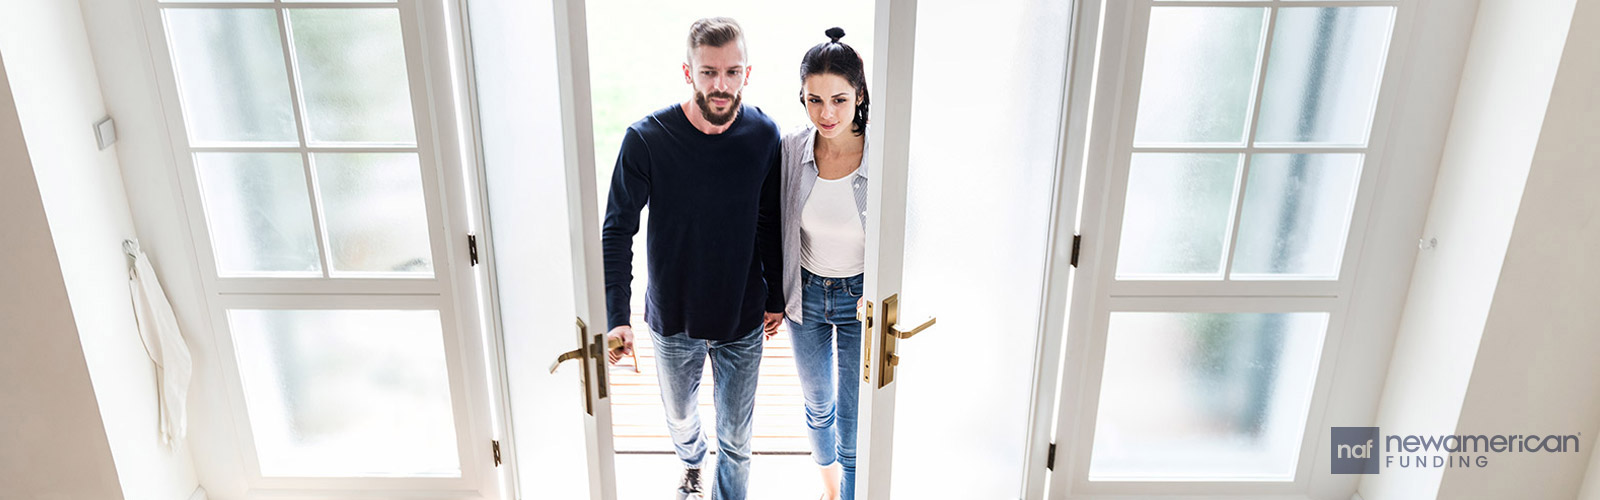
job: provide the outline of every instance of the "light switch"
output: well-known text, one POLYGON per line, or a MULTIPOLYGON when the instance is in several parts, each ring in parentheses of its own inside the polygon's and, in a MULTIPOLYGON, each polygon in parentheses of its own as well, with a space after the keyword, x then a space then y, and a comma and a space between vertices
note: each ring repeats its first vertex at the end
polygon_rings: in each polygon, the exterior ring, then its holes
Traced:
POLYGON ((95 132, 99 149, 104 150, 116 142, 116 133, 113 120, 108 116, 94 125, 95 132))

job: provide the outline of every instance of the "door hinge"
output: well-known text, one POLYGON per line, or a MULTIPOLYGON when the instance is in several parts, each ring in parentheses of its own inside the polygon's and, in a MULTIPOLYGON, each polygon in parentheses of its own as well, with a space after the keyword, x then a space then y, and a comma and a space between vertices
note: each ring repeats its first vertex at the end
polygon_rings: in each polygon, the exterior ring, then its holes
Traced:
POLYGON ((493 440, 492 443, 493 457, 494 465, 498 467, 502 464, 500 444, 498 440, 493 440))
POLYGON ((1073 268, 1078 266, 1081 246, 1081 234, 1075 234, 1072 243, 1070 262, 1070 264, 1073 268))
POLYGON ((476 266, 479 262, 477 241, 475 235, 476 234, 468 233, 468 240, 470 263, 472 266, 476 266))
POLYGON ((1048 448, 1046 465, 1047 469, 1053 471, 1056 453, 1056 443, 1051 443, 1048 448))

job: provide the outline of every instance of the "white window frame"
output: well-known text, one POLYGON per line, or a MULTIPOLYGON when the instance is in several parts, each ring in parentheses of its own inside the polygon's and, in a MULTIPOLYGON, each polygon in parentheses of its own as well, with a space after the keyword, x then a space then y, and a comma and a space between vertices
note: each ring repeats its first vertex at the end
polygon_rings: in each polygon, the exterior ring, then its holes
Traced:
MULTIPOLYGON (((1331 476, 1327 454, 1328 426, 1367 426, 1374 417, 1394 331, 1354 331, 1351 326, 1377 324, 1405 295, 1362 267, 1393 268, 1396 260, 1413 257, 1391 249, 1410 244, 1395 229, 1419 226, 1426 207, 1412 200, 1427 197, 1431 184, 1404 183, 1388 188, 1391 169, 1416 167, 1392 164, 1394 158, 1415 158, 1440 144, 1389 143, 1404 131, 1389 128, 1398 120, 1422 125, 1442 139, 1449 115, 1404 109, 1402 102, 1432 89, 1418 88, 1416 71, 1406 66, 1413 39, 1449 32, 1450 26, 1415 24, 1418 11, 1451 15, 1473 6, 1424 0, 1270 0, 1266 1, 1100 0, 1080 2, 1069 81, 1062 170, 1056 190, 1064 195, 1081 191, 1081 205, 1073 208, 1071 196, 1060 196, 1051 253, 1053 261, 1071 256, 1074 236, 1082 236, 1078 267, 1052 265, 1046 292, 1046 329, 1065 329, 1053 441, 1059 445, 1048 481, 1048 498, 1122 498, 1128 495, 1159 495, 1165 498, 1349 498, 1361 475, 1331 476), (1337 280, 1228 280, 1233 242, 1230 234, 1223 277, 1215 280, 1115 280, 1115 263, 1131 153, 1199 149, 1132 147, 1150 8, 1155 6, 1316 7, 1345 6, 1393 6, 1396 10, 1366 147, 1265 148, 1252 145, 1264 68, 1256 77, 1248 140, 1243 147, 1214 148, 1216 152, 1244 154, 1259 152, 1359 152, 1365 154, 1337 280), (1109 315, 1114 311, 1269 312, 1327 312, 1329 318, 1293 482, 1214 481, 1088 481, 1109 315)), ((1412 64, 1447 71, 1449 56, 1442 61, 1423 60, 1412 64)), ((1264 52, 1270 49, 1275 10, 1268 19, 1264 52)), ((1028 498, 1043 498, 1030 482, 1028 498)))
MULTIPOLYGON (((245 2, 169 3, 156 0, 132 0, 138 3, 171 148, 173 173, 181 191, 187 224, 191 233, 211 331, 187 332, 215 350, 195 356, 202 365, 212 356, 225 401, 200 393, 191 398, 192 413, 212 417, 207 424, 222 427, 197 438, 211 440, 194 445, 196 462, 208 462, 200 477, 214 498, 275 498, 378 497, 401 494, 409 498, 500 498, 503 479, 495 463, 494 446, 502 434, 494 385, 489 377, 480 270, 470 264, 466 238, 475 231, 478 221, 472 169, 472 149, 461 131, 463 107, 458 92, 461 69, 459 15, 456 3, 401 0, 382 2, 245 2), (261 475, 226 313, 230 309, 427 309, 439 311, 461 475, 453 478, 401 477, 269 477, 261 475), (299 139, 298 146, 191 146, 162 13, 164 9, 214 9, 271 9, 277 13, 280 40, 288 41, 284 22, 288 8, 391 9, 399 12, 417 143, 413 146, 307 146, 303 108, 287 42, 282 44, 299 139), (315 223, 323 278, 220 277, 201 198, 192 152, 288 152, 301 154, 303 162, 312 153, 404 152, 418 154, 434 271, 433 278, 328 277, 332 269, 320 217, 315 223)), ((307 170, 308 195, 316 196, 307 170)))

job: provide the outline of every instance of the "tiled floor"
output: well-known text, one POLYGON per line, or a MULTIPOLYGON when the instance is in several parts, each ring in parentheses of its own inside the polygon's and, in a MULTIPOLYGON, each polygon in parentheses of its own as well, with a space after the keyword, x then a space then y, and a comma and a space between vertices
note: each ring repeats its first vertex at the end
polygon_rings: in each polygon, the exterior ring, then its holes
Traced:
MULTIPOLYGON (((748 487, 748 498, 762 500, 814 500, 822 493, 817 466, 808 455, 756 455, 752 457, 751 475, 748 487)), ((682 465, 673 454, 618 454, 615 459, 617 474, 618 500, 677 500, 675 490, 682 473, 682 465)), ((716 467, 711 459, 704 465, 709 472, 716 467)), ((709 474, 704 484, 708 489, 711 485, 709 474)))

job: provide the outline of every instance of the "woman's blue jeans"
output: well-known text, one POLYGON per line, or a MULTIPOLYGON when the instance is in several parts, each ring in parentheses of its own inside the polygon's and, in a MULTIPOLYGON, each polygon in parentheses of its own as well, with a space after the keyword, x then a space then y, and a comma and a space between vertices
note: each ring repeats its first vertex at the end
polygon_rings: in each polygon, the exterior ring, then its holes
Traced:
POLYGON ((858 393, 861 365, 861 324, 856 316, 856 305, 863 292, 863 277, 829 278, 816 276, 802 269, 802 289, 803 315, 800 322, 788 321, 794 353, 804 398, 813 458, 820 467, 839 462, 843 471, 842 500, 854 499, 858 393))

